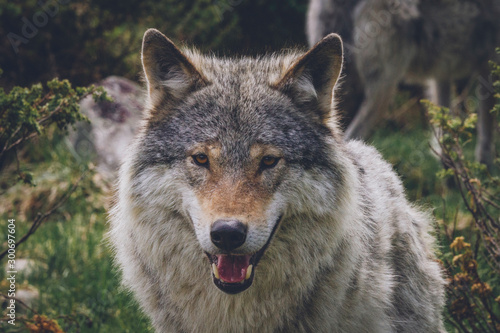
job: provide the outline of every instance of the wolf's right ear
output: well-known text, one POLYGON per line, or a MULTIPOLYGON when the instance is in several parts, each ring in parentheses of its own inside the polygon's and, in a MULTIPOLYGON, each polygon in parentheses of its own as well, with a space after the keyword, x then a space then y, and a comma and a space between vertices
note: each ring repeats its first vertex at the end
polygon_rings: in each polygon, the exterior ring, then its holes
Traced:
POLYGON ((153 106, 160 101, 169 104, 174 104, 189 92, 197 89, 207 83, 207 81, 186 56, 176 47, 172 41, 156 29, 149 29, 144 33, 142 48, 142 63, 147 82, 148 91, 150 100, 153 106))
POLYGON ((306 106, 307 109, 313 108, 320 120, 325 121, 331 114, 333 107, 333 89, 339 77, 342 68, 343 54, 342 40, 338 35, 333 33, 326 36, 301 57, 292 64, 274 87, 290 96, 297 104, 306 106))

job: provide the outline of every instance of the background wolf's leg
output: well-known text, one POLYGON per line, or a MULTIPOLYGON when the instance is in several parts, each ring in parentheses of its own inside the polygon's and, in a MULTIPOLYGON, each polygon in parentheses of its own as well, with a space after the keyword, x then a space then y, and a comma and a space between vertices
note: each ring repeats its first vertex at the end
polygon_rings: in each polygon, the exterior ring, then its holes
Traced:
POLYGON ((352 13, 360 0, 352 0, 348 1, 342 0, 311 0, 308 12, 307 26, 306 28, 309 46, 312 47, 322 38, 328 34, 334 32, 340 35, 343 41, 344 49, 344 60, 341 77, 336 90, 335 101, 342 127, 345 128, 352 120, 359 109, 364 97, 364 88, 357 71, 355 60, 356 53, 356 49, 353 44, 353 30, 354 30, 352 13))
POLYGON ((416 55, 417 45, 405 35, 412 27, 408 20, 403 19, 399 13, 395 13, 385 2, 365 2, 357 7, 354 22, 355 29, 353 38, 356 66, 360 77, 365 87, 365 99, 353 120, 346 131, 346 139, 358 138, 363 139, 368 138, 377 122, 383 117, 391 103, 398 84, 403 79, 416 55), (374 19, 374 15, 378 15, 379 20, 374 19))
POLYGON ((436 99, 437 104, 441 106, 450 107, 451 93, 451 85, 449 81, 445 80, 441 81, 438 81, 437 84, 437 101, 436 99))
MULTIPOLYGON (((432 80, 433 85, 435 89, 430 89, 431 94, 429 97, 432 102, 437 105, 449 108, 451 104, 451 82, 446 80, 436 81, 432 80)), ((433 141, 431 145, 436 151, 441 152, 440 147, 436 137, 433 136, 433 141)), ((434 126, 434 131, 439 134, 439 127, 434 126)), ((449 111, 453 112, 451 109, 451 107, 449 111)))
POLYGON ((477 132, 477 140, 475 154, 476 160, 489 166, 493 163, 494 155, 494 134, 496 121, 495 120, 495 115, 491 111, 495 103, 494 91, 489 79, 487 79, 489 75, 489 71, 486 69, 481 71, 480 77, 484 78, 476 88, 476 96, 479 100, 477 132))
POLYGON ((382 81, 383 82, 369 85, 366 90, 366 97, 354 119, 347 129, 345 135, 345 139, 365 139, 369 137, 372 132, 375 125, 383 117, 392 101, 397 85, 397 80, 390 81, 386 80, 382 81))
MULTIPOLYGON (((429 82, 428 97, 431 102, 435 104, 440 106, 449 107, 451 112, 457 112, 458 105, 451 105, 451 82, 446 80, 430 80, 429 82)), ((441 157, 442 153, 441 147, 439 143, 439 139, 442 134, 441 130, 439 126, 431 125, 433 132, 435 135, 431 133, 431 137, 430 142, 431 150, 438 154, 436 157, 441 157)), ((441 162, 445 168, 448 168, 443 158, 441 158, 441 162)), ((453 186, 453 182, 450 181, 448 185, 453 186)), ((457 90, 462 87, 457 86, 457 90)))
POLYGON ((465 77, 467 78, 460 79, 455 81, 456 101, 452 101, 451 107, 451 111, 456 115, 465 116, 467 113, 466 107, 466 103, 467 96, 470 91, 471 77, 465 77))

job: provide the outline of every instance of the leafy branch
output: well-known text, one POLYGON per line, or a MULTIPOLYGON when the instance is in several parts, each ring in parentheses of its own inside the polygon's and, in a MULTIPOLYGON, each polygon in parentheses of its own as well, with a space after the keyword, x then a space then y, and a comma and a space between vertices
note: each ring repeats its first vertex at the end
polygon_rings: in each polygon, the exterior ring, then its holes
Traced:
MULTIPOLYGON (((22 145, 36 137, 46 134, 49 128, 54 127, 61 132, 65 133, 68 127, 76 123, 88 119, 79 111, 79 102, 87 96, 92 95, 96 101, 105 101, 109 100, 102 87, 97 88, 93 86, 73 88, 68 80, 53 79, 47 83, 45 88, 40 84, 34 85, 30 88, 14 87, 8 94, 0 87, 0 167, 4 164, 9 164, 8 157, 11 151, 15 160, 17 173, 20 179, 27 184, 34 185, 32 173, 21 172, 21 166, 17 151, 22 145)), ((24 242, 52 215, 66 202, 79 185, 87 173, 83 173, 52 205, 46 212, 38 212, 33 220, 29 229, 16 243, 16 247, 24 242)), ((8 248, 0 253, 0 260, 4 258, 8 252, 8 248)))
POLYGON ((30 88, 14 87, 8 94, 0 87, 0 162, 6 153, 12 150, 28 140, 40 135, 52 124, 56 124, 60 130, 65 131, 69 125, 72 125, 78 121, 87 120, 85 116, 79 112, 79 101, 92 94, 96 101, 109 100, 105 92, 101 87, 97 88, 93 86, 72 88, 68 80, 53 79, 47 83, 47 90, 40 84, 35 84, 30 88))
MULTIPOLYGON (((463 205, 472 217, 471 234, 477 234, 478 238, 472 239, 468 244, 463 236, 455 237, 456 215, 450 238, 450 253, 442 257, 448 272, 448 322, 459 332, 500 332, 500 298, 486 280, 497 281, 500 277, 500 178, 488 170, 486 166, 467 158, 464 149, 472 142, 477 120, 477 114, 471 113, 461 117, 450 112, 449 108, 437 106, 428 101, 422 101, 427 110, 434 134, 439 143, 439 149, 433 149, 446 167, 437 174, 443 178, 449 176, 453 177, 456 188, 462 199, 463 205), (487 263, 482 271, 487 273, 480 274, 480 265, 483 261, 487 263)), ((496 79, 494 85, 498 102, 491 112, 500 113, 500 65, 492 63, 493 75, 496 79)), ((449 235, 446 218, 446 211, 443 215, 445 234, 449 235)), ((500 160, 496 159, 490 171, 500 168, 500 160)))

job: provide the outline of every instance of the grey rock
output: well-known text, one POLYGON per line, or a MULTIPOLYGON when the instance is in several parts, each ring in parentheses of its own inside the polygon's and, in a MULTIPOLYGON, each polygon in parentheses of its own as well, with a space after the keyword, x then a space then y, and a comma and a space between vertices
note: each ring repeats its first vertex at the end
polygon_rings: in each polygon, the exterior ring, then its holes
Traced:
POLYGON ((142 88, 137 84, 125 78, 115 76, 111 76, 96 84, 102 86, 113 100, 112 102, 102 102, 96 103, 91 96, 82 100, 80 104, 81 111, 89 118, 91 124, 85 123, 78 124, 77 129, 70 134, 69 139, 77 157, 83 160, 96 159, 98 171, 106 178, 111 180, 115 178, 127 147, 139 130, 142 116, 142 111, 145 99, 142 88))

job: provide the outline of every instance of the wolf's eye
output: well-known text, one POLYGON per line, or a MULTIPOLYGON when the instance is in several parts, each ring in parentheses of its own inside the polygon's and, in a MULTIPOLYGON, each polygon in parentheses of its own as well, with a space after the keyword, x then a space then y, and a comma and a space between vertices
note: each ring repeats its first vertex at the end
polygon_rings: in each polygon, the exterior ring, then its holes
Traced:
POLYGON ((281 158, 270 156, 266 156, 262 158, 261 163, 261 168, 264 169, 269 168, 273 168, 277 164, 280 159, 281 158))
POLYGON ((203 154, 200 153, 200 154, 193 155, 192 157, 194 161, 197 165, 207 167, 209 162, 208 157, 207 155, 203 154))

